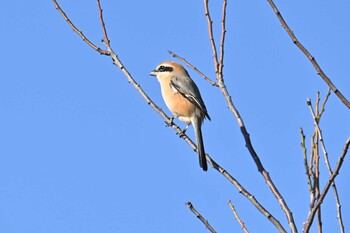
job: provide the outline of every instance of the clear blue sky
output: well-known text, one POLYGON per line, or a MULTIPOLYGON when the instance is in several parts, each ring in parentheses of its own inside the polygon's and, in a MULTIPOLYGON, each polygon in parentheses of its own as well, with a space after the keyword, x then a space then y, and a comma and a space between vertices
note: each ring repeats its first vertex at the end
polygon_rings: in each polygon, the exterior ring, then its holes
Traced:
MULTIPOLYGON (((218 232, 240 232, 240 228, 227 204, 231 199, 250 232, 275 232, 275 228, 232 186, 217 172, 210 167, 207 173, 202 172, 198 165, 197 155, 179 138, 147 104, 112 63, 109 57, 101 56, 87 46, 69 27, 50 1, 14 1, 4 1, 0 10, 1 46, 0 114, 0 232, 5 233, 153 233, 206 232, 205 228, 187 208, 184 203, 190 200, 218 232)), ((233 99, 245 122, 256 150, 265 166, 292 210, 299 230, 307 215, 309 197, 302 157, 299 128, 304 127, 308 145, 314 126, 305 100, 310 97, 314 102, 317 90, 324 97, 328 87, 317 75, 310 63, 292 43, 266 1, 229 1, 227 11, 227 29, 225 67, 225 80, 233 99)), ((157 80, 147 75, 160 61, 172 59, 166 51, 171 50, 186 58, 208 75, 214 77, 212 59, 202 1, 156 1, 126 1, 102 2, 108 31, 112 46, 136 80, 155 102, 169 113, 161 97, 157 80)), ((324 70, 346 97, 350 99, 349 64, 350 42, 349 22, 350 1, 275 1, 299 39, 317 59, 324 70)), ((200 89, 212 120, 204 123, 203 130, 206 151, 245 186, 289 231, 286 219, 248 154, 238 126, 218 89, 212 87, 197 74, 189 71, 200 89)), ((350 131, 349 110, 332 94, 321 124, 331 163, 333 168, 350 131)), ((62 1, 58 1, 71 19, 90 39, 101 46, 102 35, 95 1, 62 1)), ((349 196, 350 162, 348 157, 336 181, 340 195, 346 229, 350 229, 350 201, 349 196)), ((324 232, 338 232, 338 227, 333 194, 331 189, 322 209, 324 232)), ((212 2, 211 6, 216 36, 219 36, 221 5, 212 2)), ((322 158, 322 186, 328 176, 322 158)), ((193 138, 192 127, 187 132, 193 138)))

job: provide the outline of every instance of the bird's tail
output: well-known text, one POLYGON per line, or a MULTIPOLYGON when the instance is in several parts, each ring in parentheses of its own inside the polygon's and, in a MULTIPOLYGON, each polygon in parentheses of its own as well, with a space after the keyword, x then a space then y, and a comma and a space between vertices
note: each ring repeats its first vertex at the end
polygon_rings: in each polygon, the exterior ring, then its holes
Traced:
POLYGON ((197 149, 199 156, 199 161, 200 167, 204 170, 202 171, 207 171, 208 169, 206 157, 203 141, 201 127, 201 123, 199 119, 195 119, 197 120, 194 120, 193 125, 195 133, 197 144, 197 149))

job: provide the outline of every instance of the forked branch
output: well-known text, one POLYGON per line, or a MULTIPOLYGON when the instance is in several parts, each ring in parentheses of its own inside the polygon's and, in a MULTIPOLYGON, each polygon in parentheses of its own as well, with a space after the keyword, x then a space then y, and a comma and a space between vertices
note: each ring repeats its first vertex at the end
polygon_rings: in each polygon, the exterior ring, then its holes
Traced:
MULTIPOLYGON (((333 173, 329 160, 328 155, 321 128, 319 126, 322 115, 324 113, 325 109, 326 103, 330 95, 330 89, 329 89, 320 109, 319 108, 319 101, 320 97, 318 96, 320 95, 318 92, 316 102, 315 111, 310 100, 307 101, 307 105, 308 105, 314 122, 315 130, 315 134, 317 134, 317 138, 320 142, 323 153, 326 166, 328 170, 330 177, 333 173)), ((340 201, 335 181, 333 181, 332 184, 337 210, 337 216, 340 229, 340 233, 344 233, 344 223, 343 223, 341 207, 340 201)), ((310 212, 313 211, 311 207, 310 212)))
POLYGON ((315 215, 318 210, 319 207, 322 203, 329 190, 330 187, 339 173, 340 170, 344 161, 346 155, 350 144, 350 138, 348 138, 345 144, 341 154, 338 160, 335 168, 334 171, 327 182, 319 198, 310 213, 307 219, 304 224, 303 233, 308 233, 312 224, 315 215))

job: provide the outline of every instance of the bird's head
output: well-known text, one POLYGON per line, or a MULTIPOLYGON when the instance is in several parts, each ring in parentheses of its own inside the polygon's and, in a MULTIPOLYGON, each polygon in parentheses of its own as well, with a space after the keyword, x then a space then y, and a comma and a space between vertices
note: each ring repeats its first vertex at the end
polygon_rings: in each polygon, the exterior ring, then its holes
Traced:
POLYGON ((154 76, 156 76, 158 79, 167 76, 172 75, 187 74, 187 72, 183 67, 183 66, 178 63, 170 61, 166 61, 161 63, 155 69, 149 73, 149 75, 154 76))

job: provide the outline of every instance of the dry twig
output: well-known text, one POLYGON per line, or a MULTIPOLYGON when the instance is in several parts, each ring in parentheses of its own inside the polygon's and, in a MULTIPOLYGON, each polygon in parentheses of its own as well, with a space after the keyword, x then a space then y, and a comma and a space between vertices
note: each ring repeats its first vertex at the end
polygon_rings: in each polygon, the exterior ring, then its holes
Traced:
POLYGON ((305 171, 305 173, 307 177, 307 181, 309 189, 310 195, 310 200, 314 199, 313 198, 311 194, 313 193, 313 186, 311 180, 312 175, 312 171, 311 171, 307 161, 307 151, 305 143, 305 136, 304 132, 302 128, 300 128, 301 141, 301 145, 303 152, 303 156, 305 171))
POLYGON ((343 103, 346 106, 350 109, 350 103, 334 84, 332 82, 329 77, 325 74, 319 65, 316 60, 310 53, 301 43, 296 37, 293 32, 284 19, 281 14, 281 13, 276 6, 273 1, 274 0, 267 0, 272 8, 283 27, 293 42, 303 53, 309 60, 314 67, 317 73, 337 96, 343 103))
POLYGON ((185 58, 181 57, 173 52, 169 50, 169 54, 175 58, 176 58, 182 61, 183 62, 189 67, 195 71, 200 75, 207 81, 212 85, 214 86, 218 86, 216 82, 213 81, 207 76, 194 66, 188 62, 185 58))
POLYGON ((107 51, 101 49, 89 40, 83 33, 83 32, 78 29, 71 21, 67 16, 64 11, 63 11, 59 5, 56 0, 53 0, 55 7, 61 14, 64 18, 65 20, 73 30, 75 32, 82 38, 85 43, 86 43, 92 48, 101 54, 105 55, 109 55, 107 51))
POLYGON ((189 209, 193 212, 198 219, 202 221, 202 222, 209 231, 213 233, 217 233, 216 232, 214 229, 204 217, 194 208, 191 202, 187 202, 186 204, 189 209))
MULTIPOLYGON (((312 106, 311 101, 307 101, 312 117, 314 122, 315 130, 321 143, 321 145, 323 153, 326 166, 328 170, 330 176, 331 176, 333 172, 331 167, 330 164, 323 136, 319 124, 321 117, 325 110, 325 106, 328 99, 330 95, 330 89, 329 89, 325 98, 322 105, 321 109, 319 111, 319 94, 318 92, 318 96, 315 109, 315 112, 312 106)), ((336 184, 333 180, 332 186, 334 194, 336 204, 337 208, 337 216, 340 229, 340 233, 344 233, 344 225, 342 217, 341 206, 339 197, 336 184)))
POLYGON ((338 175, 343 163, 349 147, 350 143, 350 138, 348 138, 345 144, 342 152, 338 160, 335 168, 334 171, 327 182, 319 198, 309 214, 307 219, 304 224, 303 229, 303 233, 308 233, 312 224, 315 215, 318 210, 319 207, 322 203, 329 189, 337 175, 338 175))
POLYGON ((234 206, 233 205, 229 199, 228 203, 235 217, 240 225, 242 229, 245 233, 249 233, 249 232, 246 227, 244 223, 241 219, 236 211, 234 206))

